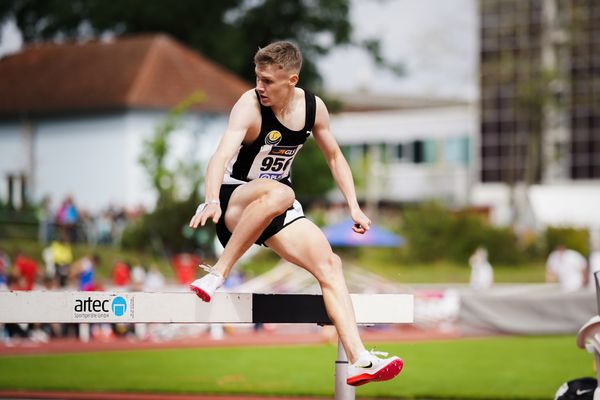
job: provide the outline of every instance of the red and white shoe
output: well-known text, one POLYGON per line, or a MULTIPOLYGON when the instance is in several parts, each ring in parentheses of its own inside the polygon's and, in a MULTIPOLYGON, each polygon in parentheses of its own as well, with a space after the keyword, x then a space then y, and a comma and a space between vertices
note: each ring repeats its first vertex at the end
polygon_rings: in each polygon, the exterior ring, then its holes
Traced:
POLYGON ((349 364, 348 369, 347 385, 358 386, 371 382, 390 380, 399 374, 403 367, 403 361, 398 357, 394 356, 387 358, 381 358, 377 356, 387 357, 388 353, 372 351, 364 351, 359 358, 354 364, 349 364))
POLYGON ((211 267, 207 265, 202 264, 198 266, 208 272, 208 274, 201 278, 194 281, 190 284, 190 289, 195 292, 197 296, 205 302, 210 302, 215 292, 223 283, 225 279, 220 273, 216 271, 211 267))

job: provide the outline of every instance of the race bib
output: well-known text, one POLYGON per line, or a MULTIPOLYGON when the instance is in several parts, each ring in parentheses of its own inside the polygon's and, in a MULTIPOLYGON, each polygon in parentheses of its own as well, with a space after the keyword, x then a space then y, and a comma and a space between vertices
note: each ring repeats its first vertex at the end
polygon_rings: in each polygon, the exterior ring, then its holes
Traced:
POLYGON ((251 169, 249 172, 248 177, 250 180, 260 178, 265 178, 269 179, 280 180, 288 176, 291 168, 291 165, 295 156, 302 146, 303 145, 293 146, 280 146, 264 145, 261 148, 255 159, 251 169))

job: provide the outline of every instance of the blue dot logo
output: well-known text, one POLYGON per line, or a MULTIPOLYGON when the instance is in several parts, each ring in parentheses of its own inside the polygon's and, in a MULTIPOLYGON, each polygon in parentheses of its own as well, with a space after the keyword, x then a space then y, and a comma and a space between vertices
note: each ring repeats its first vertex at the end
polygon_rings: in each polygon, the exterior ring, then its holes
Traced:
POLYGON ((127 309, 127 303, 126 299, 120 296, 118 296, 113 299, 111 306, 112 311, 115 315, 120 317, 124 315, 127 309))

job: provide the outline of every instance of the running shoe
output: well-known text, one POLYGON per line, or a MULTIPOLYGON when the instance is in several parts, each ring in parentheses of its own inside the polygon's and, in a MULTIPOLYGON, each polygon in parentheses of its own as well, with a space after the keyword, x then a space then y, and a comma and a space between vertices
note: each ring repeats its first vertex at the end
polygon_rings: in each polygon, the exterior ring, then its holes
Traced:
POLYGON ((358 386, 371 382, 390 380, 399 374, 403 367, 403 361, 398 357, 394 356, 387 358, 381 358, 377 356, 387 357, 388 353, 373 351, 364 351, 356 362, 348 365, 348 372, 347 385, 358 386))
POLYGON ((202 264, 198 266, 208 272, 208 274, 201 278, 194 281, 190 284, 190 289, 195 292, 197 296, 205 302, 210 302, 215 292, 223 283, 225 279, 222 275, 211 267, 207 265, 202 264))

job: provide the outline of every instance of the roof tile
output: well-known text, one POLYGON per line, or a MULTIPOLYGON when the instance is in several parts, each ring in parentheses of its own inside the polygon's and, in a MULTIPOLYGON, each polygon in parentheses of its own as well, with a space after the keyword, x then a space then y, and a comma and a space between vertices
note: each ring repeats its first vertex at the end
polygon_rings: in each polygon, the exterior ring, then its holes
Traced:
POLYGON ((182 45, 170 37, 162 34, 148 34, 119 38, 109 42, 94 41, 81 44, 74 43, 33 45, 16 54, 0 59, 0 115, 45 114, 137 108, 169 109, 196 91, 201 90, 206 94, 206 101, 192 108, 199 110, 218 112, 228 112, 242 93, 251 87, 248 83, 194 51, 182 45))

